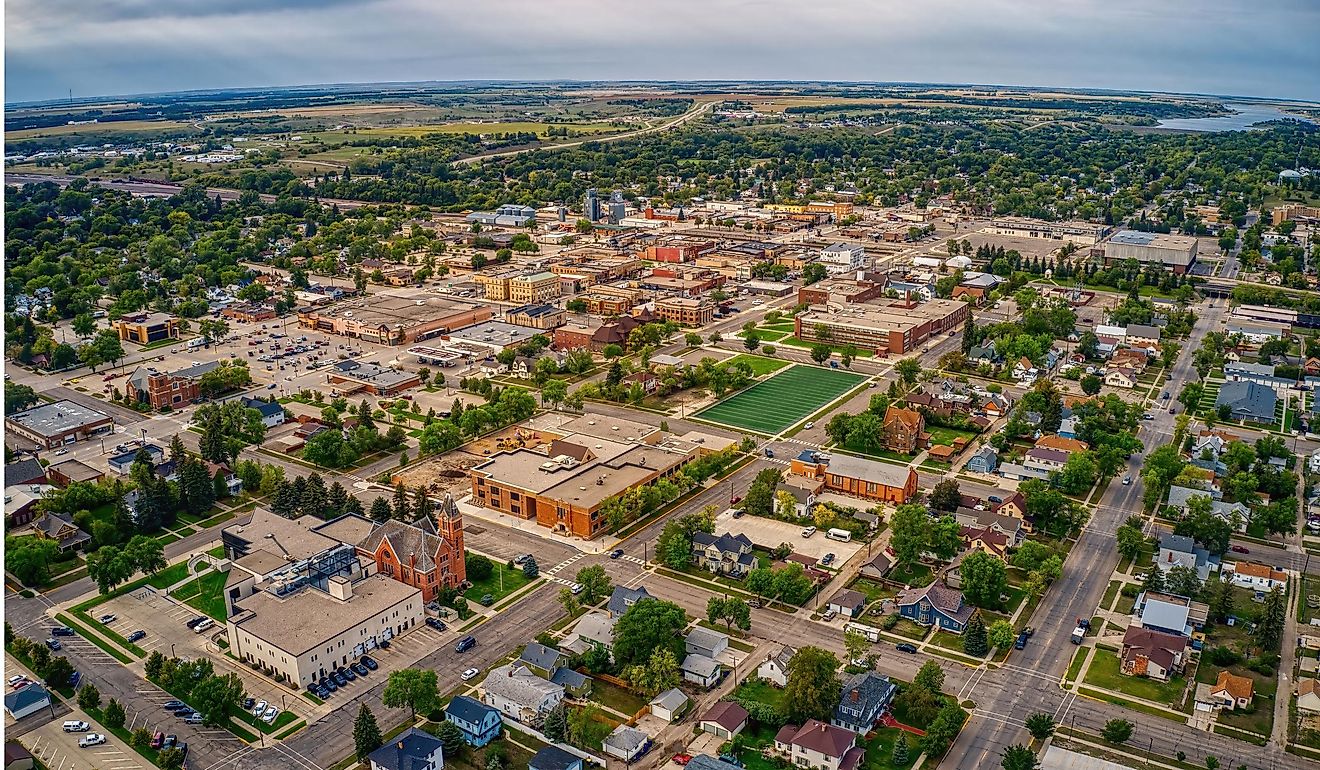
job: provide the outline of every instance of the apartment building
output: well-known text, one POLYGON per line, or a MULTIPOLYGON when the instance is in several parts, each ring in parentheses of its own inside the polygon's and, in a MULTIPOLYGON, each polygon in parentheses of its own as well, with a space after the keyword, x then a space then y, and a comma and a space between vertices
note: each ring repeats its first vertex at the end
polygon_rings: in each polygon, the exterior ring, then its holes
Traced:
POLYGON ((959 329, 972 310, 966 302, 936 299, 920 304, 897 301, 889 305, 871 304, 857 304, 833 311, 812 311, 795 317, 795 335, 802 339, 840 346, 849 344, 884 355, 904 355, 916 351, 932 336, 959 329))
POLYGON ((508 286, 506 300, 525 304, 542 303, 559 298, 561 294, 561 279, 559 275, 546 271, 525 275, 521 275, 510 279, 508 286))

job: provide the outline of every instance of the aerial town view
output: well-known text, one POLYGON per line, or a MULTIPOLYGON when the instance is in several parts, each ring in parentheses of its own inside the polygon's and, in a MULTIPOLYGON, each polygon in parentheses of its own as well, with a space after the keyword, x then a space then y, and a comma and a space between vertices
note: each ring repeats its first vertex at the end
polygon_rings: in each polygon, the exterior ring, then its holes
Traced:
POLYGON ((1320 9, 1308 2, 893 2, 616 4, 375 0, 212 4, 11 0, 4 10, 4 770, 789 770, 1320 770, 1320 46, 1320 9))

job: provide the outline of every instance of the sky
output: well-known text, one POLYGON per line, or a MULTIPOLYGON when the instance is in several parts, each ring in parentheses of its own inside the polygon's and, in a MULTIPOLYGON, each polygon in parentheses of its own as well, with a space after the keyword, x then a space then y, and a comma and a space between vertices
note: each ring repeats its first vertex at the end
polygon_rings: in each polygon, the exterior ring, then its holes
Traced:
POLYGON ((666 80, 817 80, 1025 85, 1320 99, 1320 3, 1315 0, 671 0, 640 2, 625 0, 223 0, 5 0, 5 102, 112 95, 218 88, 401 81, 489 79, 666 80))

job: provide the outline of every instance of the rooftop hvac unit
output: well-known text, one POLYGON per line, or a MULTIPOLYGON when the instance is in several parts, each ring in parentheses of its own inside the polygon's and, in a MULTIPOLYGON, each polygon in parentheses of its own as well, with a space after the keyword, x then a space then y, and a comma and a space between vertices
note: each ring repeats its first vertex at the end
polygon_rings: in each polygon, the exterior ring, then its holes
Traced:
POLYGON ((552 460, 542 463, 539 467, 541 471, 551 472, 556 470, 560 467, 558 463, 552 460))

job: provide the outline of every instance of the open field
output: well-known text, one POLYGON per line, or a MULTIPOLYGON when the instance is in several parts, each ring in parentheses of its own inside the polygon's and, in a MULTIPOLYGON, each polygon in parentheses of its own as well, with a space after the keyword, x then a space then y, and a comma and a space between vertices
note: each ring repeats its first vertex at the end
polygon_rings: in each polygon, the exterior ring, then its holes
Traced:
POLYGON ((790 427, 815 412, 865 379, 862 375, 802 365, 796 365, 701 412, 697 416, 709 421, 768 434, 776 434, 790 427))
POLYGON ((523 122, 465 122, 428 125, 376 127, 357 129, 359 135, 411 136, 421 136, 429 134, 448 134, 535 133, 539 137, 545 137, 549 128, 564 128, 575 134, 600 134, 626 130, 627 126, 599 122, 587 123, 563 123, 523 122))
POLYGON ((6 140, 16 141, 57 136, 100 135, 116 132, 130 133, 174 130, 187 128, 189 124, 179 121, 157 120, 129 120, 98 123, 71 125, 63 125, 43 128, 27 129, 6 132, 6 140))

